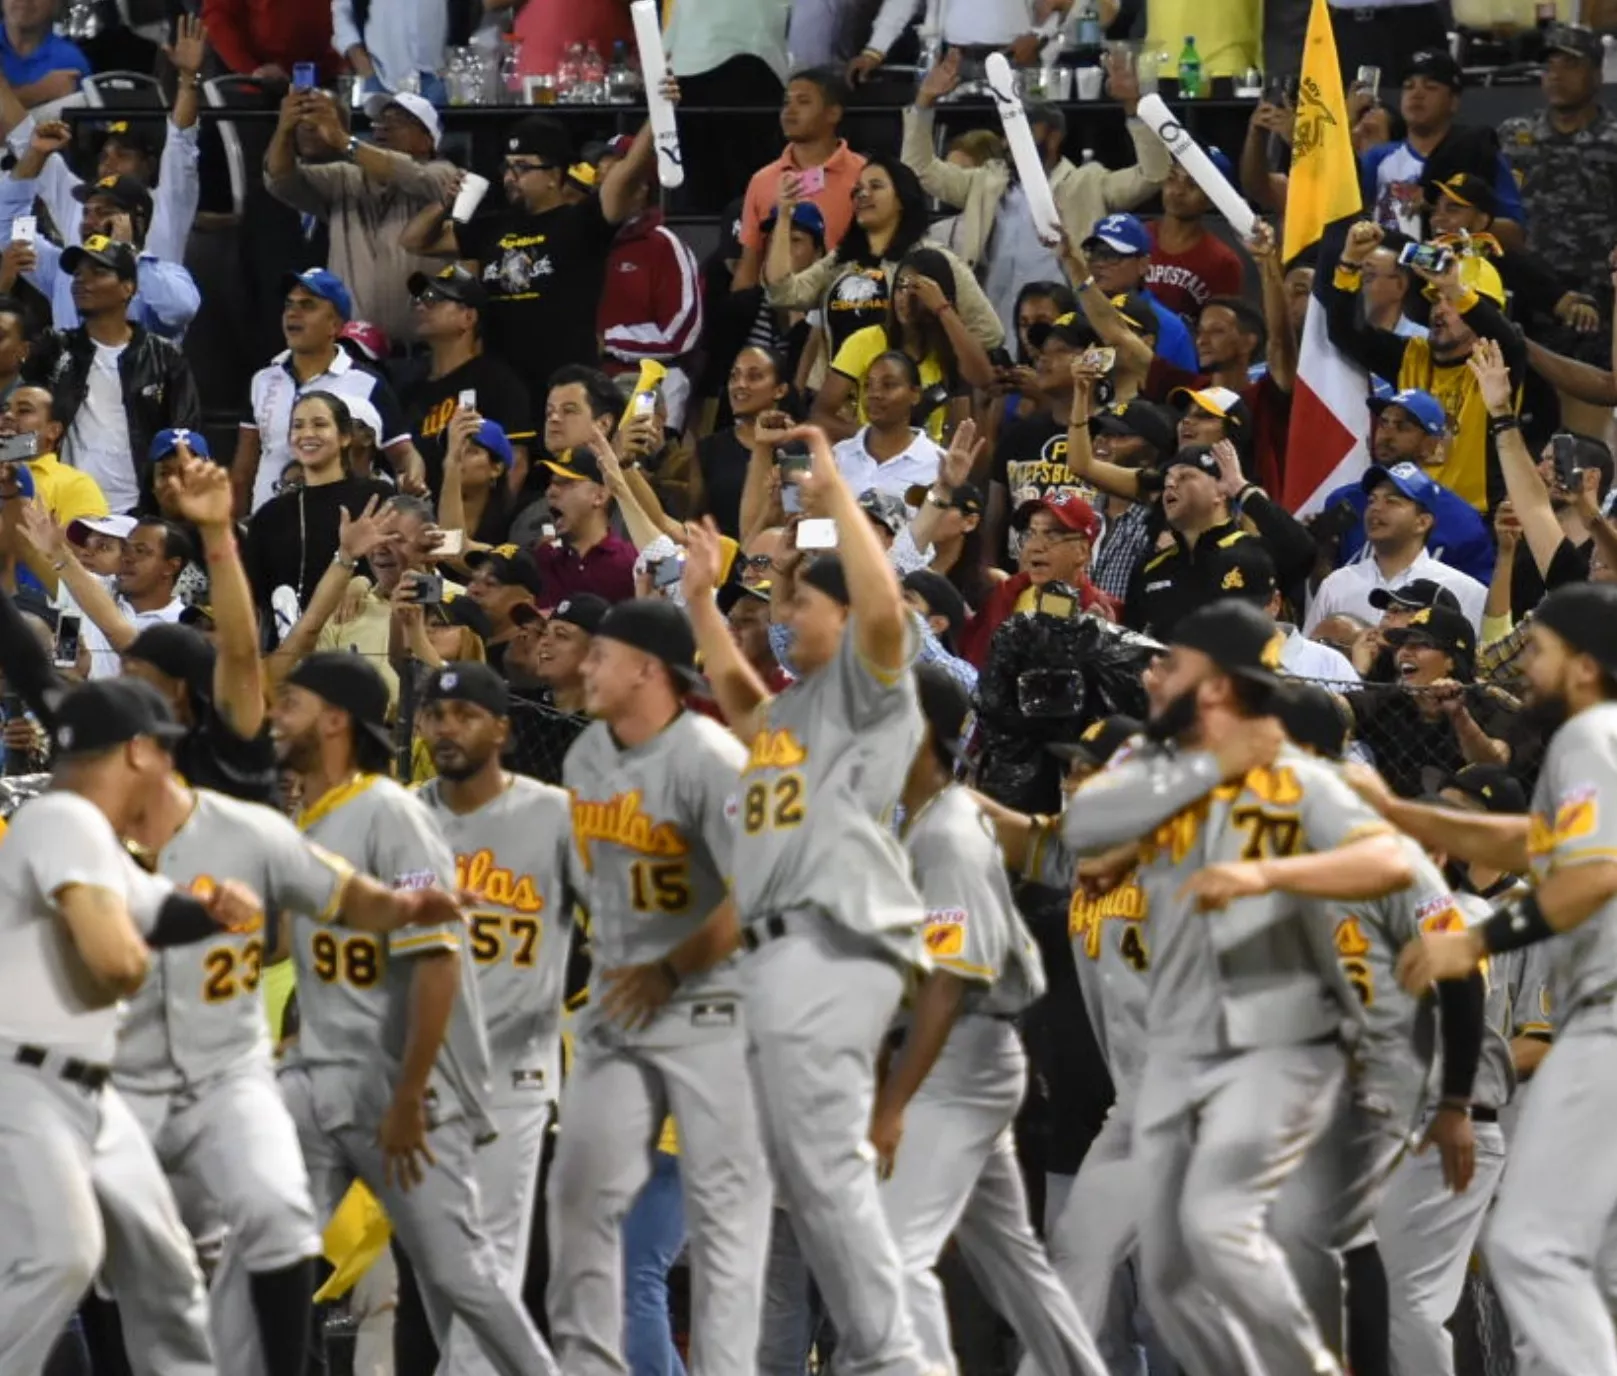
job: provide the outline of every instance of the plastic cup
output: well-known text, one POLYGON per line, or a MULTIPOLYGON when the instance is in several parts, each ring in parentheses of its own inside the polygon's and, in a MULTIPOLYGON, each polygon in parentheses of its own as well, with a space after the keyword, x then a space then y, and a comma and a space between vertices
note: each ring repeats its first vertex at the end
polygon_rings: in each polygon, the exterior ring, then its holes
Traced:
POLYGON ((458 223, 465 223, 469 221, 489 189, 489 179, 469 171, 464 174, 463 182, 454 202, 451 212, 452 219, 458 223))

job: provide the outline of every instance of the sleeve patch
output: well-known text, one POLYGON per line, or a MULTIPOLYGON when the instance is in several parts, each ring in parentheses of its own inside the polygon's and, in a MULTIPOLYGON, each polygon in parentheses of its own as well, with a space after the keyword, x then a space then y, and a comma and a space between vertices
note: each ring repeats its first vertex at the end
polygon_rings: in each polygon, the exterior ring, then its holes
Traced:
POLYGON ((1448 894, 1441 894, 1428 899, 1417 907, 1415 914, 1419 931, 1433 933, 1460 930, 1467 924, 1452 896, 1448 894))
POLYGON ((438 885, 438 875, 433 870, 414 870, 400 873, 395 877, 392 887, 396 890, 417 891, 430 889, 438 885))
POLYGON ((964 909, 947 909, 927 913, 924 939, 928 952, 935 958, 945 958, 959 955, 963 951, 967 916, 964 909))
POLYGON ((1553 845, 1557 847, 1568 842, 1584 838, 1594 833, 1598 823, 1598 803, 1597 790, 1587 785, 1573 790, 1558 802, 1553 829, 1553 845))

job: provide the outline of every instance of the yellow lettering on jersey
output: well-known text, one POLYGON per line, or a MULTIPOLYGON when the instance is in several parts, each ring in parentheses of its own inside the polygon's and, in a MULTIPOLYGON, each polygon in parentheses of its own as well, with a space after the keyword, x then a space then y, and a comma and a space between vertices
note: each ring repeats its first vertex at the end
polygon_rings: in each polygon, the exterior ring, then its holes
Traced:
POLYGON ((1534 860, 1546 857, 1553 853, 1557 841, 1552 822, 1535 813, 1530 816, 1527 846, 1529 857, 1534 860))
POLYGON ((1336 950, 1341 957, 1354 959, 1363 957, 1371 951, 1371 944, 1357 916, 1348 916, 1339 923, 1336 929, 1334 938, 1336 950))
POLYGON ((682 857, 689 853, 687 840, 672 823, 657 823, 642 809, 642 791, 637 789, 602 802, 583 799, 574 792, 572 800, 572 819, 575 842, 586 868, 591 865, 590 841, 610 842, 640 853, 653 856, 682 857))
POLYGON ((761 730, 753 740, 748 761, 742 770, 743 774, 762 769, 792 769, 801 766, 807 759, 806 750, 789 729, 761 730))
POLYGON ((1251 770, 1241 782, 1222 785, 1211 795, 1218 801, 1233 801, 1248 791, 1263 802, 1275 806, 1295 806, 1303 800, 1302 790, 1293 770, 1286 767, 1271 769, 1266 767, 1251 770))
POLYGON ((1097 899, 1088 899, 1081 889, 1074 892, 1069 911, 1069 939, 1075 946, 1082 937, 1084 955, 1091 959, 1099 959, 1103 924, 1108 919, 1136 924, 1145 917, 1146 904, 1143 892, 1137 883, 1130 881, 1097 899))
POLYGON ((1141 843, 1141 864, 1148 863, 1162 852, 1166 851, 1172 864, 1180 864, 1194 845, 1207 812, 1207 803, 1203 800, 1191 806, 1159 826, 1154 833, 1141 843))
POLYGON ((533 878, 525 874, 517 876, 510 869, 494 865, 493 851, 483 848, 469 855, 456 855, 457 886, 474 894, 480 899, 494 905, 527 914, 538 914, 544 909, 544 902, 537 892, 533 878))

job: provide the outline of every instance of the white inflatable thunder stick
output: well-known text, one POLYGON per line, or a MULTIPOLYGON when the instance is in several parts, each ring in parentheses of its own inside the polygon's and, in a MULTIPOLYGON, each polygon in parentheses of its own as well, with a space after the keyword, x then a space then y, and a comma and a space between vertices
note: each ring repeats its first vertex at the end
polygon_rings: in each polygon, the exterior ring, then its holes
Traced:
POLYGON ((1002 53, 992 53, 985 61, 985 73, 997 107, 1019 179, 1027 196, 1036 231, 1041 240, 1051 247, 1059 242, 1061 226, 1040 152, 1031 132, 1021 101, 1016 93, 1012 68, 1002 53))
POLYGON ((661 83, 668 70, 660 27, 657 0, 634 0, 630 7, 641 64, 649 115, 657 157, 658 180, 663 187, 672 189, 681 186, 685 180, 674 107, 662 96, 661 83))
POLYGON ((1140 97, 1137 116, 1154 132, 1226 219, 1237 235, 1244 240, 1253 234, 1257 219, 1246 201, 1218 169, 1200 146, 1177 121, 1159 95, 1154 93, 1140 97))

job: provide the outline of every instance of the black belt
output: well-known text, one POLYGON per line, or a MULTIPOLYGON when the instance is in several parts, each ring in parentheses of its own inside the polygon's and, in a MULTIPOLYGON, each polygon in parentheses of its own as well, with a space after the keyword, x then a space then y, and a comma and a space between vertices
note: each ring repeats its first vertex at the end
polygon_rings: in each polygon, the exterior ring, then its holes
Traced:
MULTIPOLYGON (((91 1091, 99 1091, 107 1082, 111 1075, 110 1067, 85 1061, 75 1057, 63 1061, 56 1070, 60 1078, 91 1091)), ((16 1050, 15 1059, 18 1063, 34 1068, 42 1068, 52 1055, 48 1049, 33 1045, 22 1045, 16 1050)))
POLYGON ((788 934, 788 928, 785 917, 779 914, 774 914, 754 921, 742 928, 740 940, 743 947, 749 953, 757 951, 760 947, 768 942, 782 938, 788 934))
POLYGON ((1474 1123, 1497 1124, 1500 1116, 1498 1109, 1482 1106, 1473 1105, 1470 1110, 1470 1118, 1474 1123))

